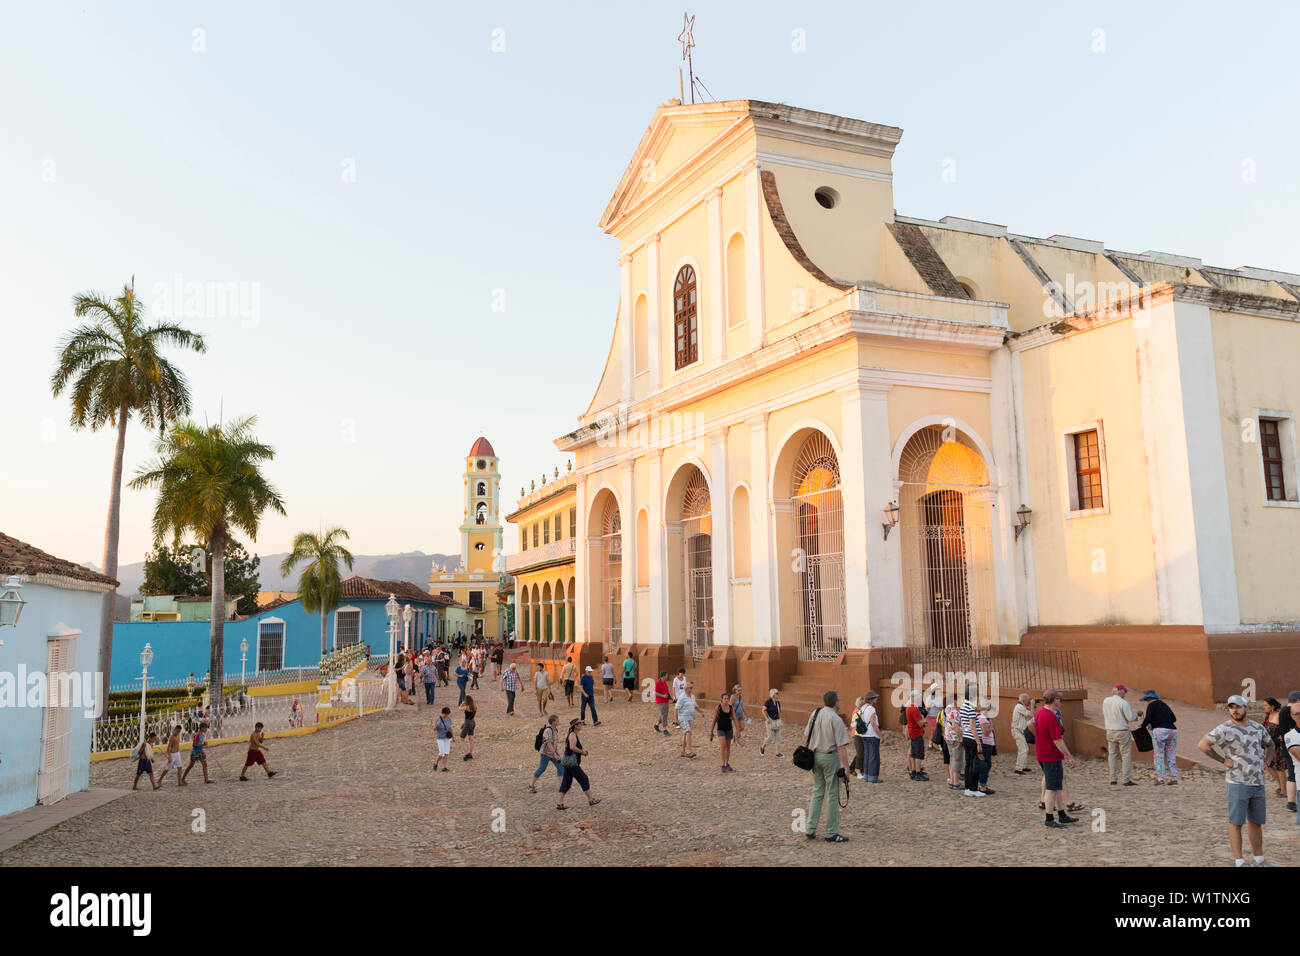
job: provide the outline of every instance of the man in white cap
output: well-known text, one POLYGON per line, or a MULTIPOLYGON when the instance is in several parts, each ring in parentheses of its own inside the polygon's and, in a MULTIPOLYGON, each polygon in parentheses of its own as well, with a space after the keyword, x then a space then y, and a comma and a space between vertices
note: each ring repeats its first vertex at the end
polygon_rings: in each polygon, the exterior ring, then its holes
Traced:
POLYGON ((1142 711, 1134 712, 1125 698, 1129 688, 1118 682, 1113 689, 1113 694, 1102 701, 1102 708, 1107 740, 1110 785, 1117 785, 1117 765, 1122 765, 1123 786, 1135 786, 1132 776, 1132 737, 1131 724, 1141 718, 1142 711))
POLYGON ((597 714, 594 696, 594 687, 593 668, 588 664, 580 680, 581 695, 580 719, 585 720, 588 707, 590 707, 594 727, 600 725, 597 714))
POLYGON ((1198 749, 1212 759, 1224 764, 1226 771, 1229 839, 1236 867, 1248 865, 1242 854, 1242 825, 1246 825, 1255 866, 1271 866, 1263 855, 1262 827, 1265 822, 1265 767, 1273 754, 1273 743, 1266 729, 1259 723, 1248 719, 1247 701, 1239 695, 1233 695, 1227 700, 1226 708, 1230 719, 1216 727, 1199 741, 1198 749))

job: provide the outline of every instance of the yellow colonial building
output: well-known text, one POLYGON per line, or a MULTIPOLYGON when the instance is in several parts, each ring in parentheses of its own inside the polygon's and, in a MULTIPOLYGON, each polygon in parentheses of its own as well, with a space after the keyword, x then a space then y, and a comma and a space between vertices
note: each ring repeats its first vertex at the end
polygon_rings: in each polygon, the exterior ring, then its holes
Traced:
POLYGON ((553 479, 525 493, 522 487, 515 511, 505 517, 507 521, 519 527, 519 551, 507 558, 507 569, 514 579, 516 587, 516 638, 523 641, 557 643, 576 642, 576 537, 577 525, 576 494, 577 480, 571 470, 561 477, 557 468, 553 479))
POLYGON ((448 619, 447 637, 454 639, 460 626, 466 638, 497 640, 502 636, 504 611, 498 601, 504 567, 503 527, 500 521, 500 483, 499 460, 486 437, 478 437, 465 459, 463 521, 461 527, 461 553, 459 566, 454 569, 432 566, 429 581, 429 592, 451 599, 465 609, 448 619))
POLYGON ((620 300, 609 357, 578 427, 555 442, 577 462, 572 477, 524 497, 510 519, 521 524, 520 584, 535 635, 568 631, 592 653, 634 650, 649 668, 697 667, 712 688, 741 675, 752 697, 808 668, 885 666, 902 649, 1070 648, 1088 673, 1207 703, 1239 690, 1245 677, 1300 687, 1300 504, 1294 417, 1300 402, 1300 276, 1256 268, 1216 269, 1181 255, 1114 252, 1095 240, 1014 235, 1003 226, 949 218, 933 223, 894 212, 891 165, 901 129, 787 106, 743 100, 659 108, 599 222, 619 242, 620 300))

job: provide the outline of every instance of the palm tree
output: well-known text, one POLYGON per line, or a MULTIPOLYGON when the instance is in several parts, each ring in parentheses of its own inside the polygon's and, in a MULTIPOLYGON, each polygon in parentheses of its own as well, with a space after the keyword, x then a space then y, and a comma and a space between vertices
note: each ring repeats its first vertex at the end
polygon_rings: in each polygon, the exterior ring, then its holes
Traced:
POLYGON ((152 524, 156 546, 169 536, 178 544, 183 536, 192 535, 205 545, 212 559, 209 696, 217 723, 213 735, 219 735, 224 667, 225 551, 236 529, 255 539, 262 514, 268 509, 285 514, 280 495, 259 471, 259 465, 273 458, 273 448, 254 439, 252 432, 256 419, 250 416, 230 423, 201 426, 191 421, 178 422, 155 443, 158 459, 141 468, 130 484, 131 489, 158 488, 152 524))
MULTIPOLYGON (((201 335, 169 322, 146 327, 142 310, 135 299, 134 276, 118 298, 109 300, 99 293, 83 292, 73 297, 74 316, 93 320, 72 330, 63 340, 50 385, 55 397, 71 384, 71 424, 76 430, 89 426, 93 432, 109 422, 118 428, 110 490, 110 498, 101 571, 110 578, 117 578, 123 458, 127 421, 133 412, 146 427, 164 429, 168 423, 190 412, 190 395, 185 376, 159 353, 162 346, 172 345, 204 353, 207 347, 201 335)), ((112 653, 112 627, 117 596, 115 591, 105 594, 99 641, 99 670, 103 675, 105 695, 109 683, 112 653)))
POLYGON ((336 527, 320 533, 302 532, 296 535, 290 552, 281 563, 280 572, 283 577, 289 575, 296 564, 308 561, 299 578, 298 591, 303 610, 309 614, 319 612, 321 631, 321 656, 325 657, 327 637, 326 615, 339 605, 341 598, 341 581, 339 567, 340 560, 351 570, 353 565, 353 555, 339 542, 350 538, 346 530, 336 527))

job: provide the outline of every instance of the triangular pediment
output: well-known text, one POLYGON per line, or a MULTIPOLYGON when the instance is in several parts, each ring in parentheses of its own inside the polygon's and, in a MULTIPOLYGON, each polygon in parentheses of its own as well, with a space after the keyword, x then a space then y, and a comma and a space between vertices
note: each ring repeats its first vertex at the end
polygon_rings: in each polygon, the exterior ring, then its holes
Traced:
POLYGON ((640 142, 598 224, 605 232, 612 232, 615 224, 660 190, 678 173, 718 146, 750 118, 750 101, 741 100, 688 105, 665 105, 658 109, 640 142))

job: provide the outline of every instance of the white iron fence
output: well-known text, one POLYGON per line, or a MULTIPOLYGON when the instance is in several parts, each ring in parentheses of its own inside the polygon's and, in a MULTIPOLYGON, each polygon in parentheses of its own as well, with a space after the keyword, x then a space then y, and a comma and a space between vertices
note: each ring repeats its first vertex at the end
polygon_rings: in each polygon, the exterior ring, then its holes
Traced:
MULTIPOLYGON (((347 716, 362 716, 382 710, 387 702, 387 690, 380 675, 373 668, 362 672, 353 682, 348 683, 328 707, 318 707, 317 693, 313 691, 295 695, 255 696, 241 693, 225 700, 220 708, 220 737, 225 738, 251 735, 255 723, 262 722, 266 732, 309 726, 347 716), (296 700, 299 710, 293 707, 296 700)), ((146 714, 145 733, 158 733, 157 753, 165 752, 167 741, 174 727, 182 727, 182 744, 189 744, 204 718, 215 724, 215 713, 205 718, 200 702, 194 701, 174 709, 146 714)), ((137 713, 96 720, 92 741, 92 753, 102 753, 133 748, 140 741, 140 721, 137 713)), ((208 734, 215 736, 216 727, 211 727, 208 734)))

